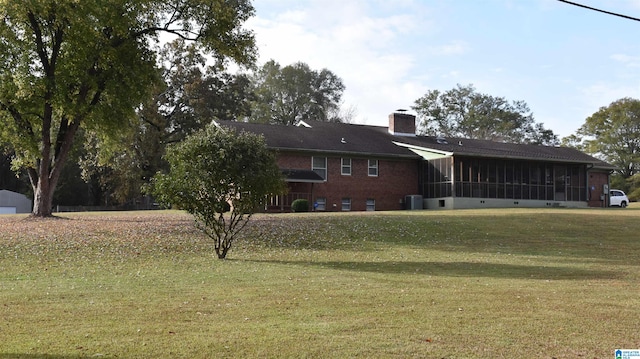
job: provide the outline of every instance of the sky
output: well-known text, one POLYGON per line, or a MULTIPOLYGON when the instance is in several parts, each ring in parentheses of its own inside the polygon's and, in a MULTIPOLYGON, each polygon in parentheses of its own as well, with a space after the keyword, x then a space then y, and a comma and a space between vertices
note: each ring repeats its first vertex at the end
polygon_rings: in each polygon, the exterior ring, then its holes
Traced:
MULTIPOLYGON (((388 126, 388 115, 398 109, 411 109, 415 101, 431 90, 447 91, 460 85, 473 85, 477 92, 514 101, 526 101, 536 121, 555 132, 560 138, 573 134, 595 111, 625 97, 640 98, 640 22, 593 11, 553 0, 254 0, 255 16, 244 24, 255 33, 260 65, 272 59, 284 66, 299 62, 307 63, 313 70, 328 69, 342 79, 344 86, 343 107, 354 111, 352 123, 388 126)), ((640 0, 572 0, 584 5, 640 18, 640 0)))

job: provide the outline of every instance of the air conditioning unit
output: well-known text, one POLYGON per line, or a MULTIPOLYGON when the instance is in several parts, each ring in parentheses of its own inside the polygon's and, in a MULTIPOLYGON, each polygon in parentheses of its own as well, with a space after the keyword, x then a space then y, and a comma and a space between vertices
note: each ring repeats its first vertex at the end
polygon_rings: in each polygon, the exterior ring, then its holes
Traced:
POLYGON ((420 195, 409 195, 405 196, 405 209, 410 210, 414 210, 423 209, 423 197, 420 195))

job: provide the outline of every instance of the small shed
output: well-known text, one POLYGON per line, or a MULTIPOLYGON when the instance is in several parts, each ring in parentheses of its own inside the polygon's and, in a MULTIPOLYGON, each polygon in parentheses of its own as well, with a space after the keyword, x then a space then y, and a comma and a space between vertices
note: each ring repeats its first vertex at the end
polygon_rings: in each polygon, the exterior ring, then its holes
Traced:
POLYGON ((32 209, 32 203, 30 199, 25 195, 7 190, 0 190, 0 215, 3 214, 30 213, 32 209))

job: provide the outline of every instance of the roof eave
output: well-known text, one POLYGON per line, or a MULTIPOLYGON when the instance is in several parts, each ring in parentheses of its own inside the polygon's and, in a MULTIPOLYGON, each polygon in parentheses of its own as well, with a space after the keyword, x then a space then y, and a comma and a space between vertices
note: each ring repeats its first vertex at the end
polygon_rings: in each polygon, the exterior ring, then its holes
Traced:
POLYGON ((570 163, 591 164, 597 166, 598 162, 594 161, 586 161, 571 159, 540 157, 523 156, 503 155, 480 154, 472 153, 458 152, 454 152, 453 157, 457 156, 476 157, 485 158, 508 159, 516 160, 535 161, 539 161, 559 163, 570 163))
POLYGON ((296 179, 285 179, 285 182, 292 183, 324 183, 327 181, 325 180, 314 180, 296 179))
POLYGON ((369 152, 349 151, 328 150, 324 149, 310 149, 302 148, 280 147, 270 146, 271 149, 279 151, 299 152, 306 153, 316 153, 336 155, 347 155, 351 156, 372 157, 396 158, 405 159, 416 159, 421 158, 417 155, 405 154, 397 154, 369 152))

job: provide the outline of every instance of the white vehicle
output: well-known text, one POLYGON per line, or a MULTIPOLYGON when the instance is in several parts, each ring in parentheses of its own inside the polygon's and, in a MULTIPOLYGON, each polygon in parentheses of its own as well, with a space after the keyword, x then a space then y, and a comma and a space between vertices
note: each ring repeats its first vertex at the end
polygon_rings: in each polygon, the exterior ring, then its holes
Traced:
POLYGON ((614 189, 610 189, 609 193, 610 197, 610 206, 618 206, 622 208, 624 208, 629 204, 629 200, 627 196, 623 191, 614 189))

